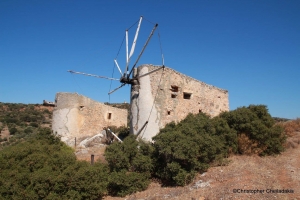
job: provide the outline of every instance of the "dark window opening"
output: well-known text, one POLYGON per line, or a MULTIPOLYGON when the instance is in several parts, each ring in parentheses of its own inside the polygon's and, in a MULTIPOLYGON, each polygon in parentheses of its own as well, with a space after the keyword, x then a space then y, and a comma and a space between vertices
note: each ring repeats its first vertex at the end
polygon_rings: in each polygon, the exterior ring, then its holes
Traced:
POLYGON ((178 92, 179 91, 179 87, 175 85, 171 85, 171 91, 174 92, 178 92))
POLYGON ((110 119, 111 119, 112 115, 112 113, 108 113, 108 114, 107 118, 110 119))
POLYGON ((167 114, 170 115, 171 113, 171 111, 167 111, 167 114))
POLYGON ((191 95, 193 94, 189 93, 185 93, 184 91, 183 96, 183 98, 186 99, 191 99, 191 95))
POLYGON ((202 111, 203 110, 199 109, 199 113, 202 113, 202 111))
POLYGON ((175 94, 171 94, 171 98, 176 98, 177 95, 175 94))

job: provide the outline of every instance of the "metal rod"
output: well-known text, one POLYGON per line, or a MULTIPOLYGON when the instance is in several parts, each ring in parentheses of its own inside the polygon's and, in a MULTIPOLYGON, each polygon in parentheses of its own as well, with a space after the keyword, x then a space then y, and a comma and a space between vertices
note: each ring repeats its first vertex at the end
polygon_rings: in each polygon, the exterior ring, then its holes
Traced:
POLYGON ((111 94, 125 85, 127 83, 123 83, 122 85, 115 89, 109 92, 108 94, 111 94))
POLYGON ((161 66, 163 67, 159 67, 159 68, 149 72, 140 76, 135 77, 135 79, 137 79, 148 75, 157 71, 161 69, 164 69, 165 66, 161 66))
POLYGON ((148 121, 146 121, 142 128, 138 131, 136 135, 138 136, 142 131, 148 123, 148 121))
POLYGON ((130 72, 127 76, 127 78, 129 78, 133 70, 133 68, 134 68, 141 57, 141 55, 142 55, 150 40, 153 35, 153 34, 156 29, 158 25, 159 24, 155 24, 155 25, 150 34, 146 42, 143 47, 143 48, 137 59, 130 72))
POLYGON ((90 76, 98 78, 102 78, 111 80, 115 80, 119 81, 119 79, 111 78, 97 75, 84 73, 82 72, 77 72, 70 70, 67 71, 74 74, 79 74, 83 75, 90 76))

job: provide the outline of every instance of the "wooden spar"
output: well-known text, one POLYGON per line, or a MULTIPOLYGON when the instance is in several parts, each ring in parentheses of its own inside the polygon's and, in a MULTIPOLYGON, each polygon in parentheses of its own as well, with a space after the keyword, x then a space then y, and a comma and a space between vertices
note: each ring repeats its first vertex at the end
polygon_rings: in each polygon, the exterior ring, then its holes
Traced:
POLYGON ((122 140, 108 128, 107 129, 114 137, 118 139, 118 141, 122 143, 122 140))

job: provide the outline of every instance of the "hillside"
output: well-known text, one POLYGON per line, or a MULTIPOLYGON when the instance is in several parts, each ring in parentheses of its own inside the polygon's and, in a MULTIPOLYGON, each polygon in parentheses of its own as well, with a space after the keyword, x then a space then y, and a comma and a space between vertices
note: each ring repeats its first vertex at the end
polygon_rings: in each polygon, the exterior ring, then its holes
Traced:
POLYGON ((15 142, 15 141, 29 136, 33 133, 37 132, 38 128, 46 127, 50 128, 52 123, 52 115, 53 107, 46 106, 39 104, 5 103, 0 102, 0 140, 2 145, 8 145, 15 142))
MULTIPOLYGON (((129 195, 124 198, 119 197, 105 196, 104 200, 119 200, 124 199, 131 200, 178 199, 189 200, 193 199, 197 200, 210 199, 297 199, 300 195, 300 160, 298 159, 300 156, 300 119, 287 121, 285 120, 276 120, 278 124, 284 128, 287 138, 285 144, 285 151, 278 155, 261 157, 256 155, 230 155, 225 163, 211 163, 211 167, 205 172, 201 174, 197 174, 190 184, 182 187, 169 187, 162 186, 161 182, 157 179, 153 179, 147 190, 129 195), (238 193, 234 193, 233 189, 237 189, 238 193), (283 191, 288 193, 278 193, 283 191)), ((51 127, 52 107, 47 107, 37 104, 33 105, 0 103, 0 117, 1 139, 2 147, 10 145, 22 140, 26 141, 33 133, 37 133, 44 127, 51 127)), ((100 148, 95 147, 75 150, 76 155, 78 159, 90 161, 91 154, 94 154, 96 160, 105 161, 104 153, 105 151, 105 145, 100 148)))

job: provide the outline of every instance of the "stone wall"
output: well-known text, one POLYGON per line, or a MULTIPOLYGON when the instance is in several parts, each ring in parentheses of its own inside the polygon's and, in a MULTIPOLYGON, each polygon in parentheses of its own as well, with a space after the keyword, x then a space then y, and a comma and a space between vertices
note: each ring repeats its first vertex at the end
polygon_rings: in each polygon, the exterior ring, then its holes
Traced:
MULTIPOLYGON (((154 136, 168 123, 173 121, 178 122, 182 120, 190 113, 195 113, 203 112, 213 117, 218 115, 223 111, 229 111, 228 91, 216 87, 197 80, 180 73, 172 69, 165 67, 165 68, 157 71, 149 75, 139 78, 136 84, 132 86, 131 97, 131 112, 133 113, 131 117, 131 131, 135 134, 137 134, 147 120, 148 122, 146 128, 138 135, 148 141, 154 136)), ((136 76, 140 76, 158 68, 158 66, 148 65, 142 65, 137 69, 136 76)))
POLYGON ((109 106, 86 97, 75 93, 57 93, 55 100, 56 107, 54 108, 53 115, 52 130, 58 134, 64 142, 71 146, 75 146, 75 137, 77 144, 84 139, 91 137, 97 134, 101 133, 104 127, 111 126, 127 126, 127 117, 128 113, 126 109, 121 109, 109 106))

